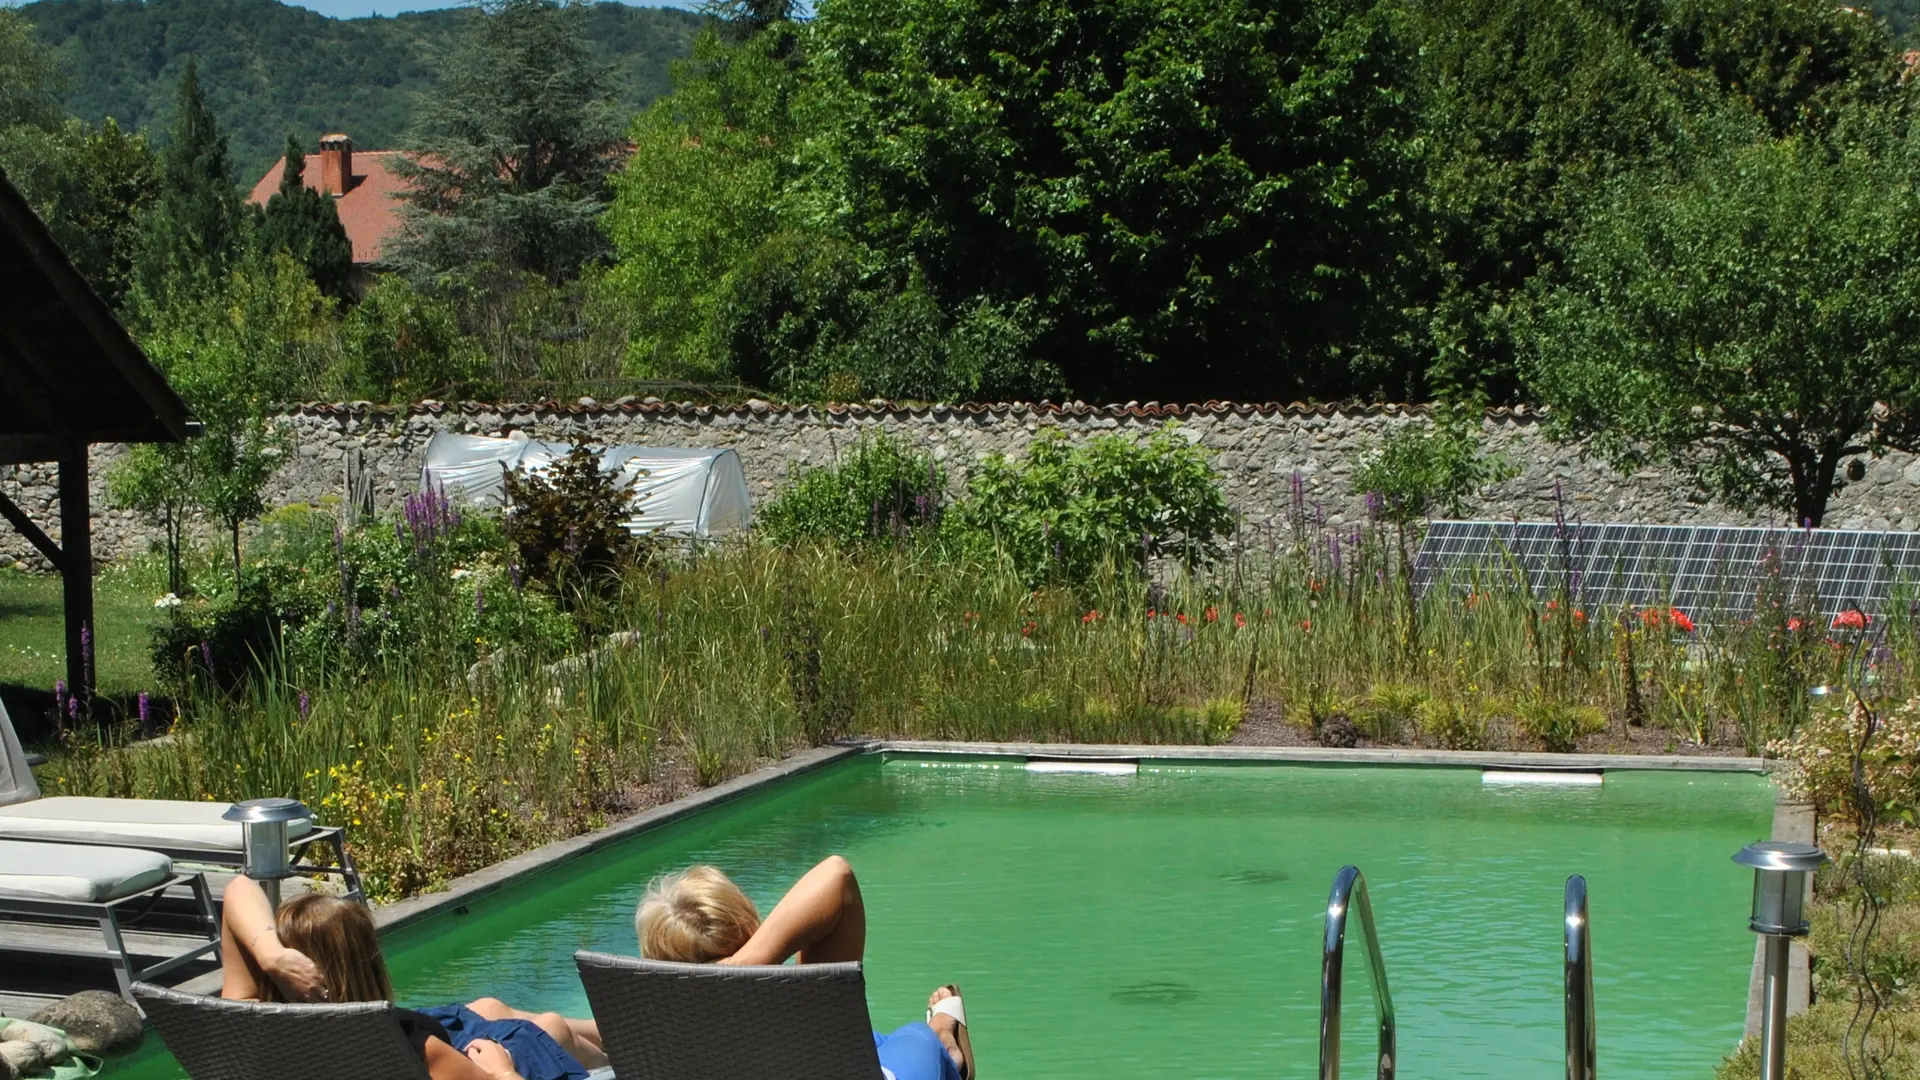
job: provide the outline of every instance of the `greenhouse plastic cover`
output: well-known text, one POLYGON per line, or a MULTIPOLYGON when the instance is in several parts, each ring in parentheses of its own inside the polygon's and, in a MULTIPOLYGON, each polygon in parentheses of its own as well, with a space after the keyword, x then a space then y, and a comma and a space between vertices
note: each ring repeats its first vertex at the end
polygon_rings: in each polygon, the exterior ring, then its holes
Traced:
MULTIPOLYGON (((751 503, 739 455, 730 449, 623 446, 607 446, 600 451, 602 468, 619 476, 637 492, 636 515, 624 524, 635 533, 660 531, 670 535, 708 537, 745 529, 751 520, 751 503)), ((538 476, 571 451, 568 443, 438 433, 427 444, 423 478, 457 501, 480 506, 505 506, 505 475, 508 470, 524 469, 538 476)))

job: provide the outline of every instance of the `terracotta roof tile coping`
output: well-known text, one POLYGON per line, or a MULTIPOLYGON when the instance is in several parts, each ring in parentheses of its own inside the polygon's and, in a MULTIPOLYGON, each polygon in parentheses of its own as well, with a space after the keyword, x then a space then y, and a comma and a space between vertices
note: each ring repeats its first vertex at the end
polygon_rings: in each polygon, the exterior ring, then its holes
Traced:
MULTIPOLYGON (((1355 417, 1427 415, 1431 406, 1387 403, 1343 404, 1202 402, 1185 404, 1157 402, 1093 405, 1082 402, 906 403, 879 401, 817 405, 774 403, 759 399, 727 404, 706 404, 625 397, 607 403, 588 398, 570 402, 548 400, 522 403, 443 402, 428 400, 402 405, 381 405, 365 401, 296 403, 282 409, 285 415, 327 416, 352 415, 465 415, 527 413, 576 416, 624 415, 662 415, 699 418, 783 415, 807 418, 822 416, 838 418, 888 417, 1005 416, 1136 419, 1174 419, 1199 416, 1282 417, 1355 417)), ((1523 405, 1488 408, 1488 419, 1534 422, 1544 416, 1544 409, 1523 405)))

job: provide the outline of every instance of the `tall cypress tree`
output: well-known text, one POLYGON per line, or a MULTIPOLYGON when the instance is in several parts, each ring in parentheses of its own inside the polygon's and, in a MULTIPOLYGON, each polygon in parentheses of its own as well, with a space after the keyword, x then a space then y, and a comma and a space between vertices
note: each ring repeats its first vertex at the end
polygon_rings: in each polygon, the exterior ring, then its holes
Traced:
POLYGON ((331 197, 304 185, 305 153, 297 136, 289 135, 285 155, 285 163, 279 187, 264 209, 260 239, 264 252, 284 251, 304 266, 312 280, 328 295, 342 299, 348 295, 353 264, 351 245, 331 197))
POLYGON ((225 133, 221 132, 198 81, 196 64, 190 58, 177 95, 177 107, 168 145, 161 152, 160 191, 144 223, 134 268, 135 285, 148 303, 163 305, 180 289, 223 278, 244 252, 247 216, 233 174, 225 133))

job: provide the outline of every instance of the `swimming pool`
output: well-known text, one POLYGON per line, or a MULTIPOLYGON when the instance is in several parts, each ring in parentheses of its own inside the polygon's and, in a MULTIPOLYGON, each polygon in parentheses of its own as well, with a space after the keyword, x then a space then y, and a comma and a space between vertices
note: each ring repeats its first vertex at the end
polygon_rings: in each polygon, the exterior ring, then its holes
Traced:
MULTIPOLYGON (((1367 874, 1397 1009, 1401 1076, 1558 1074, 1562 1071, 1561 890, 1568 874, 1583 873, 1591 886, 1599 1060, 1609 1077, 1706 1077, 1741 1035, 1754 940, 1744 927, 1751 880, 1728 857, 1770 830, 1774 793, 1764 777, 1743 773, 1609 771, 1600 787, 1484 787, 1478 768, 1143 764, 1137 776, 1031 774, 1017 761, 886 754, 855 758, 683 820, 400 931, 386 941, 399 997, 412 1005, 492 995, 526 1006, 585 1013, 571 952, 583 948, 632 953, 634 899, 651 874, 699 860, 729 869, 765 911, 804 869, 830 852, 847 854, 860 876, 869 911, 868 984, 873 1023, 884 1029, 919 1018, 932 987, 953 980, 965 989, 980 1067, 991 1076, 1244 1078, 1310 1074, 1317 1055, 1319 948, 1329 882, 1342 864, 1355 862, 1367 874)), ((1371 1076, 1364 964, 1349 963, 1347 1073, 1371 1076)), ((147 1060, 123 1075, 175 1076, 164 1060, 147 1060)))

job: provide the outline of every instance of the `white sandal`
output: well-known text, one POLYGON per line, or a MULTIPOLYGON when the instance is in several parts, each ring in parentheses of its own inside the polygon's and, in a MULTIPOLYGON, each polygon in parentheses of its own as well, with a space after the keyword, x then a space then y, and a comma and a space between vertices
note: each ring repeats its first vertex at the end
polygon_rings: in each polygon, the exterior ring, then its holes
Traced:
POLYGON ((952 991, 952 996, 937 1001, 926 1012, 929 1025, 936 1014, 950 1016, 956 1023, 955 1040, 960 1049, 963 1061, 960 1070, 962 1080, 975 1080, 975 1060, 970 1041, 964 1005, 959 988, 953 984, 947 984, 942 988, 952 991))

